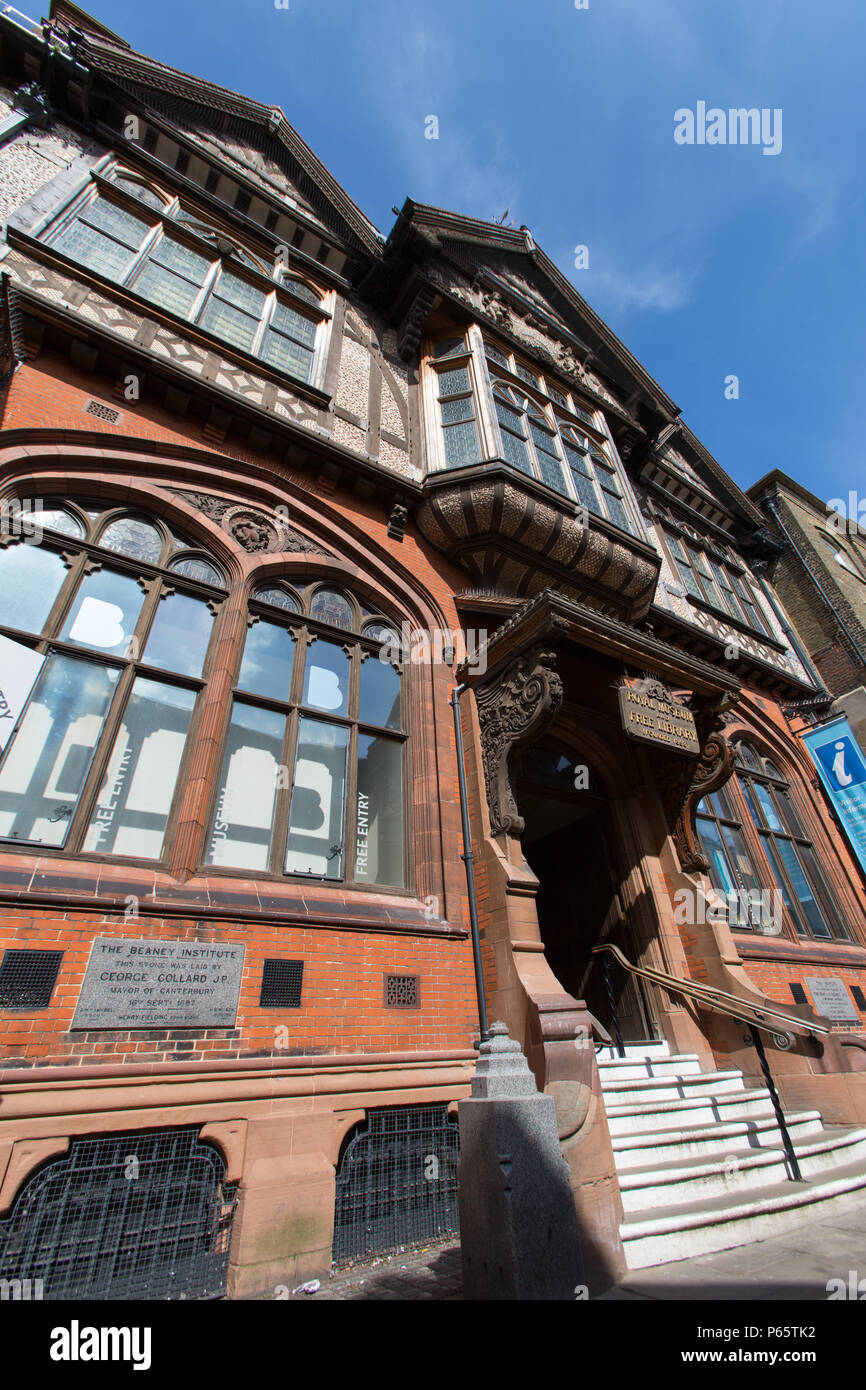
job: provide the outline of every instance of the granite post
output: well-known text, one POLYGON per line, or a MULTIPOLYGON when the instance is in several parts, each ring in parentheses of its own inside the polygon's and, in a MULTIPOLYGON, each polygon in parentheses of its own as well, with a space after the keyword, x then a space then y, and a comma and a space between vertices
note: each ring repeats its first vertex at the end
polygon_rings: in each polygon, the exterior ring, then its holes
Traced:
POLYGON ((579 1230, 567 1164, 562 1154, 553 1099, 540 1093, 519 1044, 511 1039, 505 1024, 493 1023, 488 1041, 482 1044, 469 1099, 459 1102, 460 1155, 458 1172, 464 1299, 494 1300, 571 1300, 585 1296, 579 1230))

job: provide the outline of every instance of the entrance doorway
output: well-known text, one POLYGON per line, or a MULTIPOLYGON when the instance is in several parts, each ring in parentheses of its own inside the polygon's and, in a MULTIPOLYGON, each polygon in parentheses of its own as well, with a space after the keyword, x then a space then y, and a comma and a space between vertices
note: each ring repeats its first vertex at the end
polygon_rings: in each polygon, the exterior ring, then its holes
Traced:
POLYGON ((526 822, 521 844, 528 864, 539 881, 537 910, 547 961, 566 993, 585 1000, 590 1011, 613 1036, 614 1006, 623 1042, 644 1041, 658 1036, 648 998, 640 984, 607 955, 592 956, 593 947, 603 941, 615 942, 632 961, 636 954, 629 929, 621 919, 617 894, 620 878, 613 849, 608 798, 596 769, 574 760, 553 744, 541 743, 525 751, 515 762, 513 780, 519 812, 526 822), (606 980, 603 962, 608 959, 609 976, 606 980))

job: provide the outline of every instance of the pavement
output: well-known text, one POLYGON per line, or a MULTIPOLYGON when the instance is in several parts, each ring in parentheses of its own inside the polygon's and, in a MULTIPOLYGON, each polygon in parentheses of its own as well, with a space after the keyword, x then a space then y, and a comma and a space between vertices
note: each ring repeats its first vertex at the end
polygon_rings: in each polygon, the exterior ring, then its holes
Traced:
MULTIPOLYGON (((831 1292, 839 1299, 866 1301, 866 1199, 860 1196, 838 1206, 835 1214, 806 1218, 792 1232, 733 1249, 632 1272, 596 1301, 770 1300, 831 1301, 831 1292)), ((294 1295, 295 1300, 306 1297, 311 1302, 326 1300, 462 1301, 462 1281, 459 1239, 452 1239, 398 1252, 333 1272, 316 1293, 294 1295)))

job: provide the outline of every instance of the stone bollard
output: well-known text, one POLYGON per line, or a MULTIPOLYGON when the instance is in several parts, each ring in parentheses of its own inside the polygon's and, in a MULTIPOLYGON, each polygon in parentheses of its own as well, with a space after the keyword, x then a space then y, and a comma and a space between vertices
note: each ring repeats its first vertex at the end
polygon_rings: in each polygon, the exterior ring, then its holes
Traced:
POLYGON ((458 1174, 464 1298, 491 1300, 572 1300, 585 1295, 579 1231, 567 1164, 562 1154, 553 1099, 540 1093, 519 1044, 510 1038, 505 1024, 493 1023, 489 1040, 481 1045, 470 1098, 459 1103, 460 1152, 458 1174))

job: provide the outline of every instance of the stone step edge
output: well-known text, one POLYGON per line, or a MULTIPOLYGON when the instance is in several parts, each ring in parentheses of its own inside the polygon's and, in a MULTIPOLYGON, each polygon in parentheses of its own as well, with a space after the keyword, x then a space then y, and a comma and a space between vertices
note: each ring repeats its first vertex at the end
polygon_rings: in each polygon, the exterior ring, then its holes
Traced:
MULTIPOLYGON (((600 1059, 598 1063, 599 1068, 613 1068, 638 1065, 644 1062, 651 1064, 672 1064, 682 1062, 700 1062, 700 1054, 673 1054, 667 1055, 657 1054, 644 1057, 633 1057, 600 1059)), ((716 1072, 706 1072, 701 1074, 712 1076, 716 1072)))
POLYGON ((861 1164, 841 1166, 834 1175, 824 1174, 821 1179, 809 1182, 777 1184, 762 1190, 760 1195, 749 1199, 740 1192, 726 1199, 704 1199, 681 1205, 666 1207, 662 1215, 648 1218, 645 1212, 629 1213, 621 1223, 620 1234, 624 1243, 646 1237, 669 1234, 753 1218, 783 1210, 795 1210, 866 1186, 866 1168, 861 1164))
MULTIPOLYGON (((610 1136, 614 1153, 630 1154, 644 1148, 673 1146, 684 1143, 708 1140, 720 1140, 775 1130, 778 1135, 778 1127, 775 1114, 710 1125, 685 1126, 675 1130, 640 1130, 610 1136)), ((789 1127, 822 1121, 821 1113, 817 1111, 802 1111, 786 1115, 786 1121, 789 1127)))
MULTIPOLYGON (((661 1187, 686 1180, 717 1176, 725 1167, 716 1160, 699 1163, 688 1157, 660 1166, 656 1164, 641 1168, 637 1167, 623 1171, 619 1176, 621 1189, 632 1190, 644 1186, 661 1187)), ((841 1150, 866 1141, 866 1129, 858 1129, 849 1134, 830 1136, 826 1134, 805 1137, 803 1141, 794 1147, 797 1158, 805 1160, 818 1154, 841 1150)), ((737 1160, 738 1170, 749 1170, 771 1165, 786 1157, 780 1139, 778 1147, 750 1148, 734 1150, 725 1157, 737 1160)))
POLYGON ((606 1105, 606 1112, 610 1117, 619 1118, 641 1114, 671 1112, 695 1108, 696 1104, 724 1104, 733 1105, 763 1099, 772 1106, 771 1098, 765 1088, 756 1088, 752 1090, 735 1091, 703 1096, 685 1097, 660 1102, 657 1098, 644 1102, 626 1102, 619 1104, 606 1105))
POLYGON ((723 1071, 690 1073, 677 1077, 649 1077, 627 1078, 617 1081, 607 1082, 602 1085, 602 1093, 615 1095, 622 1090, 639 1088, 649 1090, 666 1088, 675 1080, 684 1085, 696 1088, 703 1085, 712 1085, 720 1081, 744 1081, 744 1073, 737 1069, 727 1069, 723 1071))

